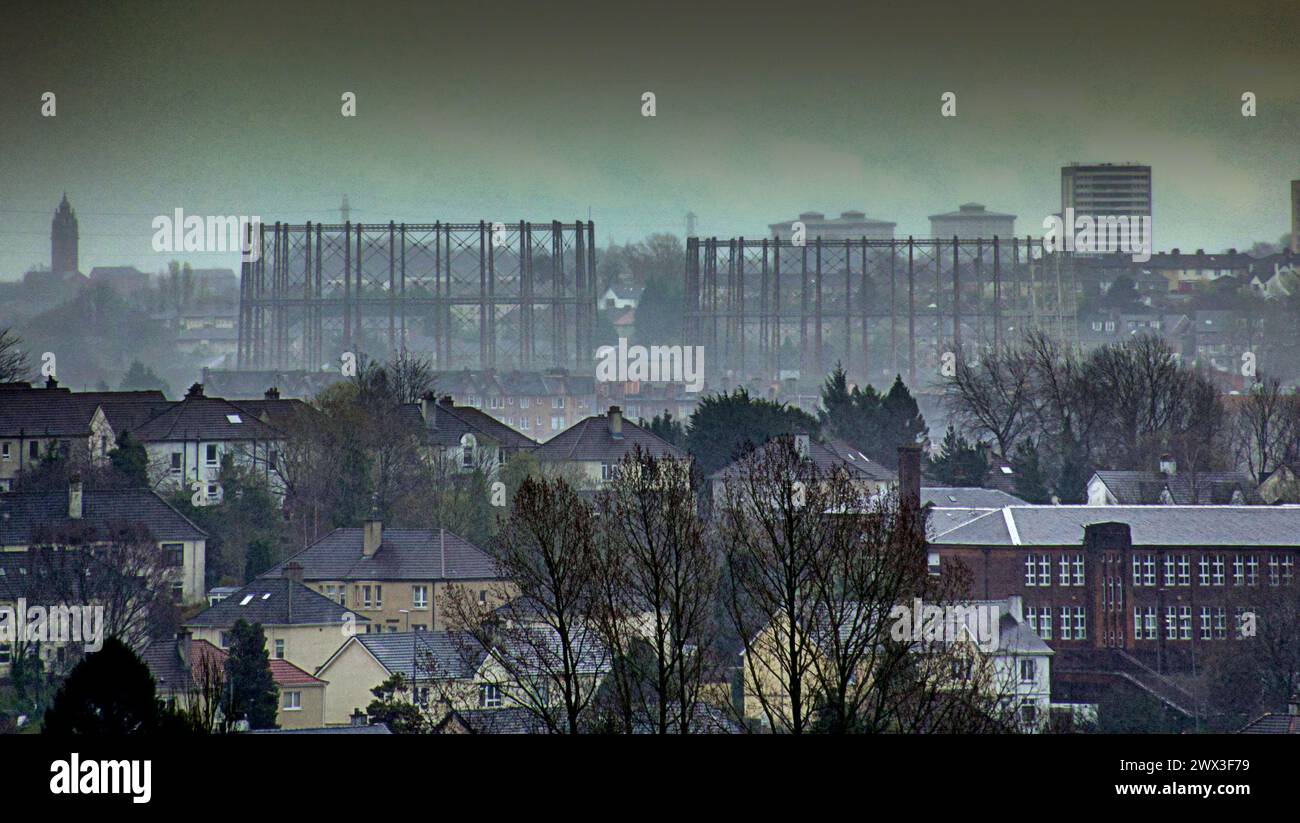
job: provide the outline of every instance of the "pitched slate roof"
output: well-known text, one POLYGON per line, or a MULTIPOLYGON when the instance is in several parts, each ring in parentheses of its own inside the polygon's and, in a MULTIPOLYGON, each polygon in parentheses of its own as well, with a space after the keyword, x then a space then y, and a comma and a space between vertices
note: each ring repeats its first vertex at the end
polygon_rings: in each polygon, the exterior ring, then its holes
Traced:
POLYGON ((481 645, 469 634, 444 631, 413 631, 393 633, 372 633, 356 635, 356 639, 389 673, 399 673, 410 682, 432 679, 472 679, 487 656, 481 645))
POLYGON ((363 555, 364 529, 340 527, 287 560, 266 571, 265 577, 282 577, 289 562, 296 562, 303 566, 303 580, 475 580, 500 578, 500 571, 489 555, 473 544, 448 530, 383 528, 380 548, 370 557, 363 555))
POLYGON ((1289 714, 1267 713, 1262 716, 1250 722, 1237 733, 1243 734, 1300 734, 1300 716, 1289 714))
POLYGON ((597 461, 615 463, 621 460, 638 445, 653 457, 683 460, 688 457, 687 453, 626 418, 621 420, 621 433, 616 435, 610 430, 610 414, 586 417, 536 448, 534 453, 540 461, 597 461))
MULTIPOLYGON (((810 440, 808 444, 808 457, 820 475, 826 475, 838 470, 845 470, 852 478, 885 483, 897 481, 897 474, 873 461, 857 450, 842 441, 835 441, 825 444, 810 440)), ((729 479, 739 477, 744 467, 746 457, 742 457, 713 473, 709 479, 716 480, 729 479)), ((758 449, 768 449, 773 441, 769 440, 758 449)))
POLYGON ((523 707, 515 706, 496 709, 451 710, 435 727, 435 733, 445 733, 453 723, 458 723, 470 734, 544 734, 548 731, 544 722, 531 711, 523 707))
POLYGON ((300 583, 284 578, 260 578, 185 622, 185 626, 212 627, 228 627, 240 619, 264 625, 301 625, 344 624, 349 617, 356 625, 368 623, 368 619, 349 611, 334 601, 300 583))
POLYGON ((986 509, 999 508, 1010 505, 1028 505, 1027 501, 998 489, 963 487, 923 486, 921 490, 921 505, 932 504, 937 507, 980 508, 986 509))
POLYGON ((77 522, 68 517, 69 493, 66 489, 10 492, 0 494, 0 545, 27 545, 35 529, 42 527, 57 530, 75 524, 88 526, 98 531, 105 531, 116 525, 144 524, 157 541, 193 541, 206 539, 207 534, 153 491, 139 488, 101 489, 88 488, 83 491, 82 518, 77 522))
POLYGON ((426 407, 425 422, 430 442, 434 445, 445 447, 455 447, 460 445, 460 438, 468 432, 478 437, 486 437, 509 449, 532 449, 537 447, 537 442, 478 409, 470 406, 456 406, 448 396, 434 402, 429 402, 426 407))
POLYGON ((133 437, 143 442, 206 440, 246 441, 280 439, 281 434, 235 403, 219 398, 211 398, 203 395, 201 385, 195 384, 183 400, 172 405, 131 432, 133 437))
MULTIPOLYGON (((181 659, 180 646, 187 640, 174 638, 169 640, 155 640, 150 642, 141 655, 159 687, 159 691, 185 692, 195 687, 198 679, 202 677, 202 661, 211 659, 220 669, 224 667, 229 656, 228 652, 203 639, 190 639, 190 666, 186 667, 181 659)), ((327 682, 313 676, 287 660, 272 657, 268 663, 275 683, 281 687, 324 686, 327 682)))
POLYGON ((34 436, 65 437, 88 436, 96 408, 102 406, 116 432, 123 430, 118 421, 129 412, 134 412, 139 420, 146 419, 169 404, 161 391, 89 392, 74 392, 58 386, 36 388, 21 383, 6 385, 0 393, 0 437, 34 436))
MULTIPOLYGON (((1108 522, 1119 522, 1129 524, 1134 546, 1239 547, 1300 547, 1300 506, 1177 506, 1155 505, 1146 506, 1027 505, 975 511, 960 524, 936 534, 930 538, 935 544, 959 546, 1073 546, 1082 544, 1085 525, 1108 522)), ((942 509, 931 512, 931 519, 942 515, 942 509)))
POLYGON ((379 723, 359 726, 349 725, 308 728, 284 729, 267 729, 249 730, 249 734, 372 734, 387 735, 392 733, 387 724, 379 723))
POLYGON ((1257 505, 1264 504, 1255 485, 1244 472, 1202 472, 1195 475, 1177 474, 1171 477, 1159 472, 1098 470, 1095 474, 1121 505, 1161 504, 1163 491, 1168 490, 1173 503, 1183 505, 1223 505, 1232 503, 1234 494, 1240 492, 1243 503, 1257 505))

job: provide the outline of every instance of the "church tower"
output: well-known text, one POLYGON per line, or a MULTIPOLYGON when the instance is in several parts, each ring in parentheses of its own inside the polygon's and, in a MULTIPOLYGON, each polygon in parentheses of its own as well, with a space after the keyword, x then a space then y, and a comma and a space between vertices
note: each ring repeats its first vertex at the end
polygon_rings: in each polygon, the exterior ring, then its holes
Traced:
POLYGON ((78 247, 79 241, 78 221, 70 205, 65 192, 52 221, 51 236, 51 273, 60 278, 79 273, 78 247))

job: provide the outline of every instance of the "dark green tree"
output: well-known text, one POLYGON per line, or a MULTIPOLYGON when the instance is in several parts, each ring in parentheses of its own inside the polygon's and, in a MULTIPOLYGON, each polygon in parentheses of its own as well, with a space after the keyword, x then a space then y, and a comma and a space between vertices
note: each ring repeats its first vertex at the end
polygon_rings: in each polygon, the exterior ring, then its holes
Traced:
POLYGON ((988 463, 982 444, 969 442, 958 434, 951 424, 947 430, 938 455, 930 463, 931 474, 943 485, 965 487, 981 487, 988 470, 988 463))
POLYGON ((394 734, 415 734, 427 732, 429 727, 428 719, 421 709, 411 698, 409 687, 404 676, 400 672, 394 674, 378 686, 371 690, 375 698, 368 706, 366 711, 371 723, 385 723, 394 734))
POLYGON ((1051 503, 1051 495, 1046 476, 1041 465, 1037 448, 1032 440, 1026 439, 1017 445, 1015 454, 1012 460, 1014 472, 1014 486, 1016 495, 1027 502, 1037 504, 1051 503))
POLYGON ((802 410, 777 402, 754 398, 742 387, 729 394, 718 394, 705 397, 698 404, 690 419, 686 440, 687 451, 694 457, 697 466, 705 477, 728 464, 749 449, 780 435, 806 433, 815 436, 819 430, 817 419, 802 410))
POLYGON ((928 428, 916 401, 899 374, 881 402, 882 416, 879 451, 866 451, 868 456, 886 465, 892 465, 897 459, 898 446, 915 444, 925 446, 928 440, 928 428))
POLYGON ((279 693, 271 671, 264 632, 260 623, 250 624, 240 618, 230 630, 231 642, 225 672, 226 692, 223 710, 228 723, 246 719, 252 729, 276 728, 279 693))
POLYGON ((680 420, 675 419, 670 412, 665 411, 662 416, 656 415, 648 424, 644 424, 651 433, 678 447, 685 447, 686 435, 684 427, 680 420))
POLYGON ((133 486, 144 488, 148 486, 148 457, 144 446, 133 438, 129 432, 124 432, 117 437, 115 448, 109 452, 110 463, 115 470, 133 486))
POLYGON ((144 365, 139 359, 133 360, 121 382, 119 390, 126 391, 158 390, 167 395, 170 391, 169 385, 155 373, 152 368, 144 365))
POLYGON ((108 637, 100 649, 88 655, 75 666, 56 695, 44 718, 43 732, 49 734, 96 734, 103 735, 146 734, 159 730, 160 711, 153 678, 144 662, 126 645, 116 638, 108 637))

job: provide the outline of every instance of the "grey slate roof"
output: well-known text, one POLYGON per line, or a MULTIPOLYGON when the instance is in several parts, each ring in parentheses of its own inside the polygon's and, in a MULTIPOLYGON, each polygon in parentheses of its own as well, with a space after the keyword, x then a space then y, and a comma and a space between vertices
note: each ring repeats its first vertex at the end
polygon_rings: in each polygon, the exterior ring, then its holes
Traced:
POLYGON ((921 505, 930 504, 939 507, 983 508, 988 509, 1012 505, 1028 505, 1026 501, 999 489, 964 487, 923 486, 921 490, 921 505))
POLYGON ((355 726, 352 725, 289 729, 266 729, 250 730, 249 734, 327 734, 331 735, 340 734, 355 735, 360 734, 367 735, 371 734, 388 735, 393 734, 385 723, 355 726))
POLYGON ((1300 734, 1300 716, 1287 714, 1267 713, 1244 726, 1238 733, 1243 734, 1300 734))
MULTIPOLYGON (((1300 547, 1300 506, 1146 506, 1026 505, 987 510, 970 510, 976 514, 962 517, 965 522, 931 536, 932 543, 954 546, 1073 546, 1083 544, 1084 526, 1095 523, 1120 522, 1130 524, 1133 546, 1240 547, 1300 547)), ((937 509, 930 514, 932 520, 943 515, 943 510, 937 509)))
POLYGON ((640 426, 624 418, 621 424, 621 434, 616 436, 611 432, 608 415, 598 415, 585 418, 539 446, 534 453, 540 461, 597 461, 615 463, 621 460, 638 445, 653 457, 683 460, 688 457, 687 453, 640 426))
POLYGON ((534 713, 523 707, 516 706, 496 709, 478 709, 458 711, 450 711, 435 727, 435 733, 443 733, 454 723, 458 722, 471 734, 544 734, 548 731, 544 723, 534 713))
POLYGON ((486 437, 507 449, 532 449, 537 447, 537 442, 478 409, 470 406, 457 406, 446 400, 428 403, 425 422, 430 442, 434 445, 445 447, 459 447, 461 437, 468 432, 478 437, 486 437))
POLYGON ((103 406, 115 431, 119 432, 127 428, 119 423, 129 411, 134 415, 130 420, 141 422, 167 406, 168 402, 160 391, 74 392, 62 387, 35 387, 22 383, 6 385, 0 393, 0 437, 34 436, 51 437, 71 437, 88 436, 96 408, 103 406))
POLYGON ((132 431, 132 436, 142 442, 170 442, 191 440, 262 441, 282 438, 281 434, 235 403, 219 398, 207 397, 202 394, 202 387, 196 384, 182 401, 175 403, 132 431), (241 422, 234 423, 232 415, 241 422))
POLYGON ((501 575, 493 559, 474 544, 447 530, 384 528, 379 549, 370 558, 363 555, 363 528, 337 529, 265 573, 264 577, 281 577, 288 562, 295 561, 303 566, 303 580, 464 580, 499 579, 501 575))
MULTIPOLYGON (((843 469, 853 478, 886 483, 898 481, 896 473, 869 458, 843 441, 833 440, 825 444, 810 440, 808 447, 808 458, 821 476, 843 469)), ((732 479, 740 476, 747 456, 743 456, 713 473, 709 479, 714 480, 732 479)), ((768 448, 772 440, 758 447, 759 451, 768 448)))
POLYGON ((83 490, 82 517, 78 522, 68 517, 69 492, 65 489, 0 493, 0 545, 27 545, 35 529, 42 527, 58 530, 76 523, 103 532, 116 525, 141 524, 147 527, 155 539, 161 541, 192 541, 205 539, 207 534, 152 490, 134 488, 112 489, 88 489, 83 490))
POLYGON ((1245 504, 1263 505, 1255 485, 1244 472, 1205 472, 1194 475, 1178 474, 1171 477, 1152 471, 1121 471, 1099 470, 1095 474, 1121 505, 1158 504, 1162 502, 1162 491, 1168 490, 1175 505, 1224 505, 1232 503, 1234 493, 1239 491, 1245 504))
POLYGON ((411 631, 411 632, 359 634, 356 638, 390 673, 399 673, 410 682, 438 679, 469 679, 473 677, 487 656, 481 645, 469 634, 445 631, 411 631))
MULTIPOLYGON (((300 583, 284 578, 260 578, 187 621, 185 626, 212 627, 228 627, 240 619, 265 625, 303 625, 344 624, 346 615, 351 615, 357 625, 368 623, 366 618, 351 612, 334 601, 300 583)), ((340 643, 346 638, 340 637, 340 643)))

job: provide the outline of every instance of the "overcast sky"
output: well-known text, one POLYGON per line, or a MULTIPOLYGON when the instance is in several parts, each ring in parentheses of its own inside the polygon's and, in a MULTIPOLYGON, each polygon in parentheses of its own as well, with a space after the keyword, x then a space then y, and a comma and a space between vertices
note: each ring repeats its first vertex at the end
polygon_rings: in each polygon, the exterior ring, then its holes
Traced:
POLYGON ((601 245, 664 230, 684 234, 684 214, 695 211, 701 234, 761 236, 767 224, 810 209, 834 214, 852 208, 899 223, 898 234, 928 234, 927 216, 972 200, 1018 216, 1017 232, 1041 234, 1043 217, 1059 208, 1059 168, 1070 161, 1139 161, 1153 165, 1157 246, 1215 250, 1278 238, 1288 227, 1288 180, 1300 177, 1300 2, 1022 3, 652 3, 420 3, 413 9, 381 1, 263 3, 23 5, 8 10, 0 38, 0 278, 14 279, 33 264, 49 264, 49 217, 65 189, 81 220, 81 269, 125 263, 157 271, 174 255, 201 265, 232 265, 232 256, 153 253, 151 218, 170 213, 256 215, 268 222, 336 219, 341 194, 348 193, 356 221, 402 221, 595 219, 601 245), (1258 117, 1242 118, 1240 97, 1246 90, 1258 95, 1258 117), (940 95, 957 94, 957 118, 940 117, 940 95), (340 116, 342 93, 357 94, 357 118, 340 116), (41 117, 41 94, 57 94, 57 117, 41 117), (657 117, 641 117, 641 94, 657 95, 657 117))

